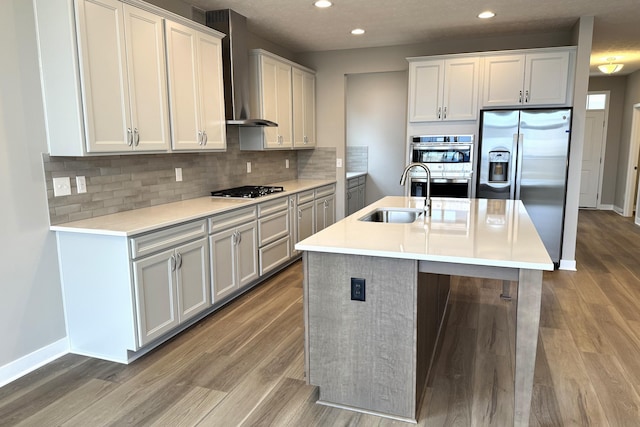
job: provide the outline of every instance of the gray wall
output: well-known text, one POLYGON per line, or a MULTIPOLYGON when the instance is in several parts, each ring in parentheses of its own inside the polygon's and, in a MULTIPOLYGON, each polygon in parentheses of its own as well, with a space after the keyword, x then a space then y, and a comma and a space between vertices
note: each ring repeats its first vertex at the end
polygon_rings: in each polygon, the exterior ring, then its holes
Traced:
POLYGON ((619 164, 619 151, 622 143, 621 139, 624 103, 627 81, 627 76, 603 76, 589 78, 589 91, 609 91, 609 110, 606 143, 605 162, 603 170, 603 181, 601 198, 600 203, 607 205, 614 205, 616 196, 617 180, 617 175, 619 167, 626 168, 626 162, 619 164))
POLYGON ((627 77, 627 85, 623 110, 623 116, 620 148, 619 155, 619 165, 616 190, 615 207, 624 208, 625 198, 628 158, 630 150, 630 143, 632 128, 633 105, 640 103, 640 71, 637 71, 627 77))
POLYGON ((365 204, 369 204, 385 196, 392 195, 404 195, 404 190, 398 183, 405 165, 407 156, 405 146, 408 75, 405 70, 396 72, 353 74, 347 76, 346 103, 346 113, 347 145, 368 146, 368 161, 365 204))
POLYGON ((48 230, 47 200, 41 153, 47 150, 38 65, 34 18, 31 1, 22 0, 3 0, 0 4, 0 49, 2 56, 0 63, 0 180, 0 198, 3 202, 0 212, 0 234, 2 241, 0 252, 0 330, 0 368, 26 355, 56 342, 66 336, 58 268, 55 235, 48 230))

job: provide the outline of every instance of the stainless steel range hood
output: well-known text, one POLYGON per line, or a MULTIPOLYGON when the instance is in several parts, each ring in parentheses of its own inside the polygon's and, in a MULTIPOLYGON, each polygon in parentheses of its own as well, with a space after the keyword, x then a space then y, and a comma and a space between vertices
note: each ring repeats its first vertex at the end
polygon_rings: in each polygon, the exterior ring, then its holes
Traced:
POLYGON ((206 25, 227 35, 222 41, 223 75, 225 90, 225 100, 226 120, 228 125, 249 126, 279 126, 275 122, 265 119, 252 117, 250 110, 249 73, 249 61, 247 43, 247 26, 245 17, 230 9, 219 10, 206 12, 206 25))

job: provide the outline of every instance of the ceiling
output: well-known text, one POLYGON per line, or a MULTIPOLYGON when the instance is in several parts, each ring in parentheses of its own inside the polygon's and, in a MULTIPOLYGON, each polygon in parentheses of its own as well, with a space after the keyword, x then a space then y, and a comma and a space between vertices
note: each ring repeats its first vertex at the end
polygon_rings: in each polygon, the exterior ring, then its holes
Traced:
POLYGON ((313 6, 313 0, 182 0, 204 10, 213 10, 230 8, 247 17, 250 31, 295 53, 410 44, 448 39, 505 36, 530 33, 567 31, 572 28, 580 16, 594 16, 594 29, 591 62, 592 74, 598 74, 597 65, 604 63, 608 57, 617 57, 625 66, 617 75, 628 74, 640 69, 640 4, 638 0, 448 0, 333 0, 333 6, 327 9, 319 9, 313 6), (477 19, 477 14, 485 10, 493 10, 497 16, 488 20, 477 19), (360 36, 351 35, 350 30, 357 27, 365 29, 366 33, 360 36))

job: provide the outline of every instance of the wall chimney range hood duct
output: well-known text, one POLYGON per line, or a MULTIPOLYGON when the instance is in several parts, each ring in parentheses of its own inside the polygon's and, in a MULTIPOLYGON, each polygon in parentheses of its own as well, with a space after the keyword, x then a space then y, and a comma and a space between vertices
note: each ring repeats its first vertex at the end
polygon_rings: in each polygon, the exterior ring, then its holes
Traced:
POLYGON ((245 17, 230 9, 206 11, 206 25, 225 34, 222 43, 223 75, 225 94, 226 123, 230 125, 247 126, 279 126, 274 122, 266 119, 252 118, 250 113, 249 70, 249 61, 247 43, 248 30, 245 17))

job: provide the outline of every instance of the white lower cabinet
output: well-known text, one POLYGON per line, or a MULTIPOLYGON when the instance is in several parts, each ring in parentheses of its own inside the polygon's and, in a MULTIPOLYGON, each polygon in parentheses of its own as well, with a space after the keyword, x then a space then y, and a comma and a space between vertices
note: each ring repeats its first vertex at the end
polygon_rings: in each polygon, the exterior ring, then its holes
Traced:
POLYGON ((313 234, 315 225, 314 190, 310 190, 302 192, 290 197, 291 244, 291 257, 299 256, 300 252, 295 249, 295 244, 305 239, 313 234))
POLYGON ((289 197, 282 197, 277 199, 261 203, 258 206, 259 253, 260 267, 260 275, 264 275, 289 260, 291 256, 289 208, 289 197))
POLYGON ((321 187, 315 190, 315 232, 318 232, 331 225, 335 222, 335 184, 321 187))
POLYGON ((257 237, 256 208, 252 207, 215 216, 209 219, 209 228, 210 232, 209 243, 211 251, 211 263, 212 293, 213 303, 217 303, 233 293, 249 284, 258 278, 257 237))
POLYGON ((208 249, 206 238, 202 238, 195 241, 141 259, 133 262, 134 282, 134 288, 136 296, 136 310, 138 325, 138 344, 143 346, 173 329, 181 323, 198 314, 210 306, 209 286, 208 249))

